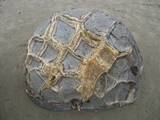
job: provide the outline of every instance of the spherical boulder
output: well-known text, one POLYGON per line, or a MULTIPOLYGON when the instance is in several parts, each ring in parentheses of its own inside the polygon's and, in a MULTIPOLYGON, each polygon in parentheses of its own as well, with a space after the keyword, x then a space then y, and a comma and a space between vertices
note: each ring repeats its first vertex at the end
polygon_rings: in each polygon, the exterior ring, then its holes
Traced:
POLYGON ((115 18, 102 11, 96 10, 74 9, 65 11, 55 14, 51 19, 47 20, 41 25, 37 29, 34 34, 29 40, 27 50, 28 50, 25 63, 27 71, 27 87, 26 91, 33 101, 40 106, 54 111, 81 110, 97 110, 106 109, 115 106, 122 106, 134 102, 136 95, 138 81, 143 68, 142 59, 139 49, 132 35, 124 24, 115 18))

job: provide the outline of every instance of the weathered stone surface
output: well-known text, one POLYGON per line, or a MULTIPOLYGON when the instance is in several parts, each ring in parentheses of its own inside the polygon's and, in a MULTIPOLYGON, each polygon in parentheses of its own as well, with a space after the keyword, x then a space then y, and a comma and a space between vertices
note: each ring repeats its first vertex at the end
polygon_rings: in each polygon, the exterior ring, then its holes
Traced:
POLYGON ((138 81, 143 68, 142 59, 139 49, 133 37, 127 28, 119 21, 115 18, 106 14, 107 13, 96 10, 91 11, 78 9, 74 9, 72 10, 63 12, 57 15, 52 17, 52 19, 45 22, 42 26, 38 27, 28 44, 28 51, 26 60, 27 76, 27 92, 34 102, 45 108, 53 110, 61 110, 59 111, 76 109, 81 110, 96 110, 108 108, 117 105, 121 106, 135 101, 138 81), (88 68, 84 68, 87 66, 88 64, 88 68), (90 73, 84 73, 85 71, 90 73))

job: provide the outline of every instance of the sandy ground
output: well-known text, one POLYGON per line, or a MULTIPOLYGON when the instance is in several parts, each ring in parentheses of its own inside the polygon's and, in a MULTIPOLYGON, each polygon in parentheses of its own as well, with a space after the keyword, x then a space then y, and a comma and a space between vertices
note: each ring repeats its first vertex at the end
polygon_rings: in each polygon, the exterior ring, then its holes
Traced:
POLYGON ((160 73, 160 5, 160 0, 78 0, 18 0, 0 0, 0 120, 69 120, 90 120, 88 119, 97 120, 160 120, 160 81, 159 77, 160 73), (56 11, 72 8, 76 8, 79 7, 84 7, 105 9, 110 14, 116 16, 129 27, 130 30, 133 34, 140 48, 143 55, 144 61, 144 70, 140 84, 140 88, 138 94, 138 99, 134 104, 126 106, 122 108, 113 109, 95 113, 93 112, 67 112, 63 113, 59 112, 53 112, 40 108, 32 103, 25 93, 25 83, 24 70, 23 66, 25 55, 26 50, 25 48, 27 41, 34 31, 39 23, 43 21, 50 16, 56 11))

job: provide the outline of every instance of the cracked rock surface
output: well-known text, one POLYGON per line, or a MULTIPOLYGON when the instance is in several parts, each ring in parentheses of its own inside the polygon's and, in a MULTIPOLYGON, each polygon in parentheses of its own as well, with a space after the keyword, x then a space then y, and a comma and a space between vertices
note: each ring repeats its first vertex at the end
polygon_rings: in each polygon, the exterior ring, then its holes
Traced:
MULTIPOLYGON (((140 76, 143 68, 142 59, 139 49, 133 37, 125 25, 115 18, 107 14, 103 11, 95 10, 72 9, 72 10, 62 12, 57 14, 58 17, 53 16, 52 19, 45 21, 42 25, 38 27, 28 44, 28 51, 26 60, 27 76, 27 92, 34 102, 39 105, 45 108, 57 111, 63 111, 76 109, 79 110, 97 110, 109 108, 116 106, 122 106, 131 103, 133 103, 136 98, 136 94, 138 87, 139 76, 140 76), (107 64, 99 74, 93 68, 89 70, 95 78, 88 80, 90 84, 96 84, 94 85, 87 85, 88 89, 83 89, 84 84, 88 84, 85 79, 80 77, 82 71, 81 66, 89 61, 88 59, 92 58, 96 52, 96 50, 101 48, 105 43, 107 47, 112 48, 112 50, 105 50, 103 54, 99 55, 96 59, 103 58, 102 60, 107 64), (89 94, 91 93, 84 90, 91 89, 92 86, 91 95, 87 96, 87 98, 83 98, 84 93, 89 94), (80 23, 84 27, 82 31, 78 27, 80 23), (117 58, 118 54, 122 54, 125 53, 125 55, 117 58), (86 33, 88 34, 84 36, 80 34, 86 33), (117 53, 116 55, 111 52, 116 51, 117 53), (82 86, 82 92, 78 89, 82 86), (115 59, 110 59, 113 57, 115 59), (103 43, 102 45, 101 40, 103 43)), ((97 63, 100 67, 104 65, 100 62, 97 63)))

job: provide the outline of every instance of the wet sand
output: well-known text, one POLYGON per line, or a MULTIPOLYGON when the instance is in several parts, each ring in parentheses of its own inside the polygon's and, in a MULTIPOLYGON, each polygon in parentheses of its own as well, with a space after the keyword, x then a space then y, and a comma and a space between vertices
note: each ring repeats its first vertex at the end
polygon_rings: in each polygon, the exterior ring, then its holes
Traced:
POLYGON ((158 0, 89 0, 44 0, 4 0, 0 0, 0 69, 0 120, 64 120, 90 120, 88 119, 97 120, 160 120, 160 115, 159 113, 160 109, 160 81, 159 77, 160 73, 160 8, 160 1, 158 0), (24 74, 25 72, 23 63, 25 58, 26 50, 25 46, 28 40, 38 25, 43 21, 49 17, 56 11, 72 8, 78 8, 76 7, 93 8, 97 8, 106 10, 110 14, 115 16, 128 26, 139 46, 144 59, 144 71, 139 85, 138 98, 134 104, 128 105, 124 107, 93 113, 95 112, 64 112, 66 113, 48 111, 37 106, 33 104, 27 96, 25 92, 25 78, 24 74))

